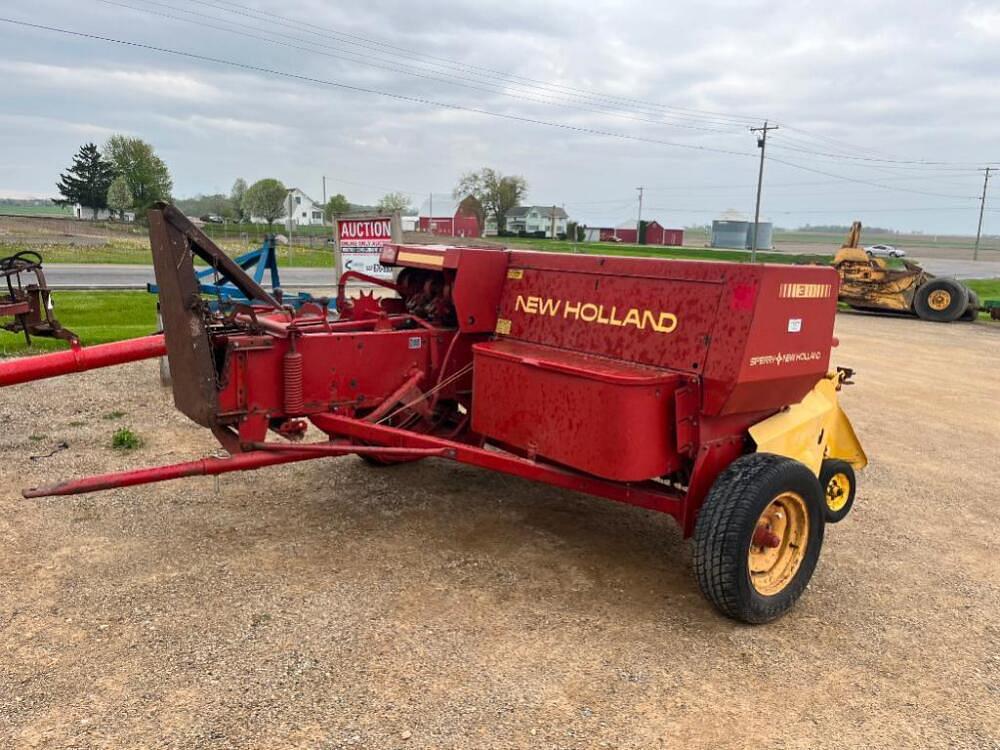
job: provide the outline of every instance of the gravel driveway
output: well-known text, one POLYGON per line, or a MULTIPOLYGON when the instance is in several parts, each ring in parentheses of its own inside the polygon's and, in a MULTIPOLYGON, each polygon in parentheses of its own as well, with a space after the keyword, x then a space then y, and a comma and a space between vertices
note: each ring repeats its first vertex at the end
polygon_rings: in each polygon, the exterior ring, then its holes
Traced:
POLYGON ((857 382, 843 397, 871 459, 853 516, 829 530, 817 574, 795 611, 775 624, 754 628, 724 620, 702 599, 691 576, 689 548, 667 517, 441 461, 375 469, 354 458, 318 461, 215 479, 195 479, 86 496, 24 501, 16 489, 63 477, 197 457, 216 450, 210 436, 175 413, 149 362, 0 391, 0 748, 1000 748, 1000 327, 843 314, 839 317, 836 362, 858 368, 857 382), (115 427, 128 424, 147 441, 140 450, 120 455, 108 446, 115 427))

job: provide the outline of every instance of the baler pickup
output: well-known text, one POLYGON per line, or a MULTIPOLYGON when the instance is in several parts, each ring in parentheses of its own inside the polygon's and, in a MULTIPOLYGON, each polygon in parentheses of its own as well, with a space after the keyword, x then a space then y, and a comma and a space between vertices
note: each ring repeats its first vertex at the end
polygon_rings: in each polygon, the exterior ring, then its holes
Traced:
POLYGON ((74 493, 356 453, 376 467, 437 456, 671 514, 694 541, 694 566, 703 593, 726 615, 748 622, 766 622, 786 612, 802 594, 818 560, 825 524, 843 519, 855 499, 855 473, 867 460, 837 399, 846 376, 830 367, 838 278, 831 268, 620 258, 443 246, 386 245, 380 260, 397 271, 393 282, 349 274, 382 290, 349 298, 342 278, 335 317, 323 300, 294 310, 267 293, 173 207, 159 204, 148 216, 165 333, 89 358, 87 348, 64 360, 29 359, 0 363, 0 385, 168 352, 176 406, 195 422, 211 430, 231 457, 93 477, 26 491, 27 497, 74 493), (247 303, 211 305, 200 296, 193 258, 202 257, 246 297, 247 303), (304 441, 308 423, 327 435, 324 441, 304 441))

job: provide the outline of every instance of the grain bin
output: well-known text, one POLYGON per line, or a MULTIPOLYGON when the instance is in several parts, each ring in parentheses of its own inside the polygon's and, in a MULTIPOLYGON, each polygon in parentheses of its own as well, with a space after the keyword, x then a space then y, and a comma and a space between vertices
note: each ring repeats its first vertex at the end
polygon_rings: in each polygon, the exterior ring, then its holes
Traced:
MULTIPOLYGON (((758 226, 757 249, 762 250, 769 250, 773 249, 773 226, 772 222, 760 221, 758 226)), ((746 248, 753 248, 753 240, 754 224, 751 220, 748 224, 746 239, 746 248)))
POLYGON ((715 248, 744 249, 748 246, 747 242, 748 232, 752 225, 743 214, 734 210, 728 210, 712 223, 711 246, 715 248))

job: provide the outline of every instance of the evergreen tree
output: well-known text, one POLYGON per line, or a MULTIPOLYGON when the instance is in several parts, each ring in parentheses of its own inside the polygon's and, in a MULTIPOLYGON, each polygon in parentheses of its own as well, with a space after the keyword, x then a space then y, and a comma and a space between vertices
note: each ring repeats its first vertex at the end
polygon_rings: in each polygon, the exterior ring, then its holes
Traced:
POLYGON ((73 159, 73 164, 66 172, 61 174, 57 187, 62 198, 53 200, 56 204, 64 206, 78 203, 94 211, 95 219, 99 210, 107 208, 107 192, 115 176, 113 166, 103 158, 95 144, 89 143, 81 147, 73 159))

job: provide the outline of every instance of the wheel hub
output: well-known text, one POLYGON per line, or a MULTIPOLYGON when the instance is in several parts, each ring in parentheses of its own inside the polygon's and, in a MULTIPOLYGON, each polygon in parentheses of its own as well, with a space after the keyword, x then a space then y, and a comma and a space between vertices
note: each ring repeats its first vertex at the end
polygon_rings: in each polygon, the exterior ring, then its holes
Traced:
POLYGON ((755 590, 762 595, 771 596, 781 592, 795 576, 805 555, 809 531, 809 522, 806 504, 801 496, 793 492, 786 492, 776 497, 765 509, 757 521, 748 554, 748 564, 751 582, 755 590))
POLYGON ((950 293, 947 291, 942 289, 933 291, 929 296, 928 300, 928 304, 933 310, 940 311, 947 309, 951 303, 952 298, 950 293))
POLYGON ((826 503, 830 510, 836 512, 842 510, 848 501, 850 490, 850 480, 844 473, 839 472, 830 477, 825 490, 826 503))

